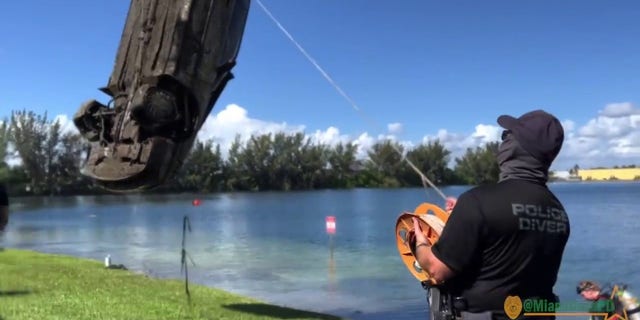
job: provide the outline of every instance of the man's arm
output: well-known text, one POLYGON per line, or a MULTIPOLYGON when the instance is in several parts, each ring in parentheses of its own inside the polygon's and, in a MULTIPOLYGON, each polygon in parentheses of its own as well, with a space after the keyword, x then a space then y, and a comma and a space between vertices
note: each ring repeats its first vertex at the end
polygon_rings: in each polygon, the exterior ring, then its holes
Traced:
POLYGON ((429 273, 434 280, 439 283, 448 280, 457 274, 465 271, 473 262, 474 258, 478 256, 485 226, 483 216, 479 210, 479 206, 474 196, 469 193, 465 193, 458 200, 446 224, 438 241, 431 247, 425 246, 421 246, 416 249, 416 258, 421 267, 429 273))
POLYGON ((4 230, 4 229, 8 223, 9 215, 9 202, 7 193, 5 187, 2 185, 0 185, 0 231, 4 230))
POLYGON ((421 246, 416 249, 416 259, 419 264, 431 277, 437 283, 441 283, 452 278, 456 273, 434 255, 431 248, 426 246, 421 246))

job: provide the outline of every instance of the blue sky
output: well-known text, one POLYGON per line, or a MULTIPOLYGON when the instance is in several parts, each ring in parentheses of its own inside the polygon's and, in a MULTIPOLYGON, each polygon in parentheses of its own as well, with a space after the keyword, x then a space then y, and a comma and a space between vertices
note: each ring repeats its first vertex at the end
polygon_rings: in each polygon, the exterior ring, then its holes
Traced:
MULTIPOLYGON (((629 131, 637 134, 640 125, 632 115, 640 98, 640 26, 636 23, 640 12, 640 1, 402 1, 390 6, 388 1, 362 0, 261 0, 302 45, 376 123, 385 126, 389 123, 401 123, 403 130, 395 135, 398 139, 416 142, 443 129, 461 136, 473 134, 478 124, 495 125, 495 118, 503 112, 518 115, 540 107, 555 114, 563 121, 572 121, 576 131, 598 117, 599 113, 612 103, 626 103, 629 131)), ((3 2, 0 6, 0 89, 0 118, 9 115, 12 109, 26 109, 71 117, 83 101, 93 98, 106 102, 107 98, 96 89, 106 84, 110 74, 130 1, 64 0, 57 2, 24 0, 3 2)), ((233 79, 214 108, 213 116, 232 103, 248 111, 248 117, 265 122, 303 125, 307 132, 336 127, 343 134, 356 136, 366 131, 371 135, 381 134, 366 123, 305 58, 266 15, 257 3, 253 2, 233 79)))

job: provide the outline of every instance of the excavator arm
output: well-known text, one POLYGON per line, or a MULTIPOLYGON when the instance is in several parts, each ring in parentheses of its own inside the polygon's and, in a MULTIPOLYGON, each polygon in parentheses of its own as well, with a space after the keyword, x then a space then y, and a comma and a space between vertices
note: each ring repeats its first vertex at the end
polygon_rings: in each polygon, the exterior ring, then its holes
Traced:
POLYGON ((95 181, 100 186, 113 192, 128 192, 150 189, 161 185, 178 170, 187 156, 201 127, 227 84, 233 77, 232 70, 236 62, 243 36, 251 0, 131 0, 126 21, 119 45, 114 66, 107 85, 99 90, 110 96, 111 100, 105 105, 95 100, 85 102, 74 116, 74 124, 89 143, 89 150, 81 172, 95 181))

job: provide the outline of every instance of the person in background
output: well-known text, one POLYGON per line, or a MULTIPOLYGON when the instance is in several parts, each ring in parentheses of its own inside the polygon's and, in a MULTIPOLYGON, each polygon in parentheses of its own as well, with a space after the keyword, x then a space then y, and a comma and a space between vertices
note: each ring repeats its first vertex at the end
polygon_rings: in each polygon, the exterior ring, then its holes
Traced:
MULTIPOLYGON (((559 119, 543 110, 534 110, 517 118, 505 115, 499 117, 497 121, 504 129, 497 156, 500 173, 499 183, 477 186, 461 194, 458 198, 438 241, 430 247, 417 221, 414 217, 414 229, 416 241, 415 257, 421 268, 427 271, 433 280, 457 301, 456 314, 464 320, 483 320, 510 319, 504 310, 506 298, 510 296, 518 296, 522 299, 545 299, 550 302, 558 301, 553 291, 570 231, 569 219, 561 202, 547 186, 549 169, 560 151, 564 141, 564 131, 559 119)), ((528 318, 539 320, 556 318, 553 316, 537 316, 528 318)))
POLYGON ((633 310, 625 310, 624 306, 617 295, 612 295, 612 288, 603 288, 595 281, 586 280, 581 282, 577 285, 576 290, 577 294, 581 295, 585 300, 594 302, 588 312, 597 313, 607 313, 606 319, 604 316, 591 316, 591 320, 626 320, 625 311, 628 312, 633 310))
POLYGON ((9 202, 8 195, 6 189, 6 188, 1 182, 0 185, 0 232, 4 231, 4 230, 8 223, 9 219, 9 202))

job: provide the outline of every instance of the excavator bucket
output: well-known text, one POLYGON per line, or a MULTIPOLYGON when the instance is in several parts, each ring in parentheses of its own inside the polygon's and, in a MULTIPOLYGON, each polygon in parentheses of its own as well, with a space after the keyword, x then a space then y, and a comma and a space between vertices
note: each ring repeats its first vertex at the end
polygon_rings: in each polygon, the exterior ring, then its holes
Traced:
POLYGON ((89 143, 89 150, 81 174, 88 176, 105 189, 116 192, 126 192, 150 189, 161 185, 177 171, 190 151, 196 136, 229 80, 233 78, 232 70, 236 62, 243 36, 251 0, 131 0, 114 67, 106 87, 99 89, 111 97, 111 101, 105 105, 95 100, 86 101, 74 116, 74 124, 89 143))

